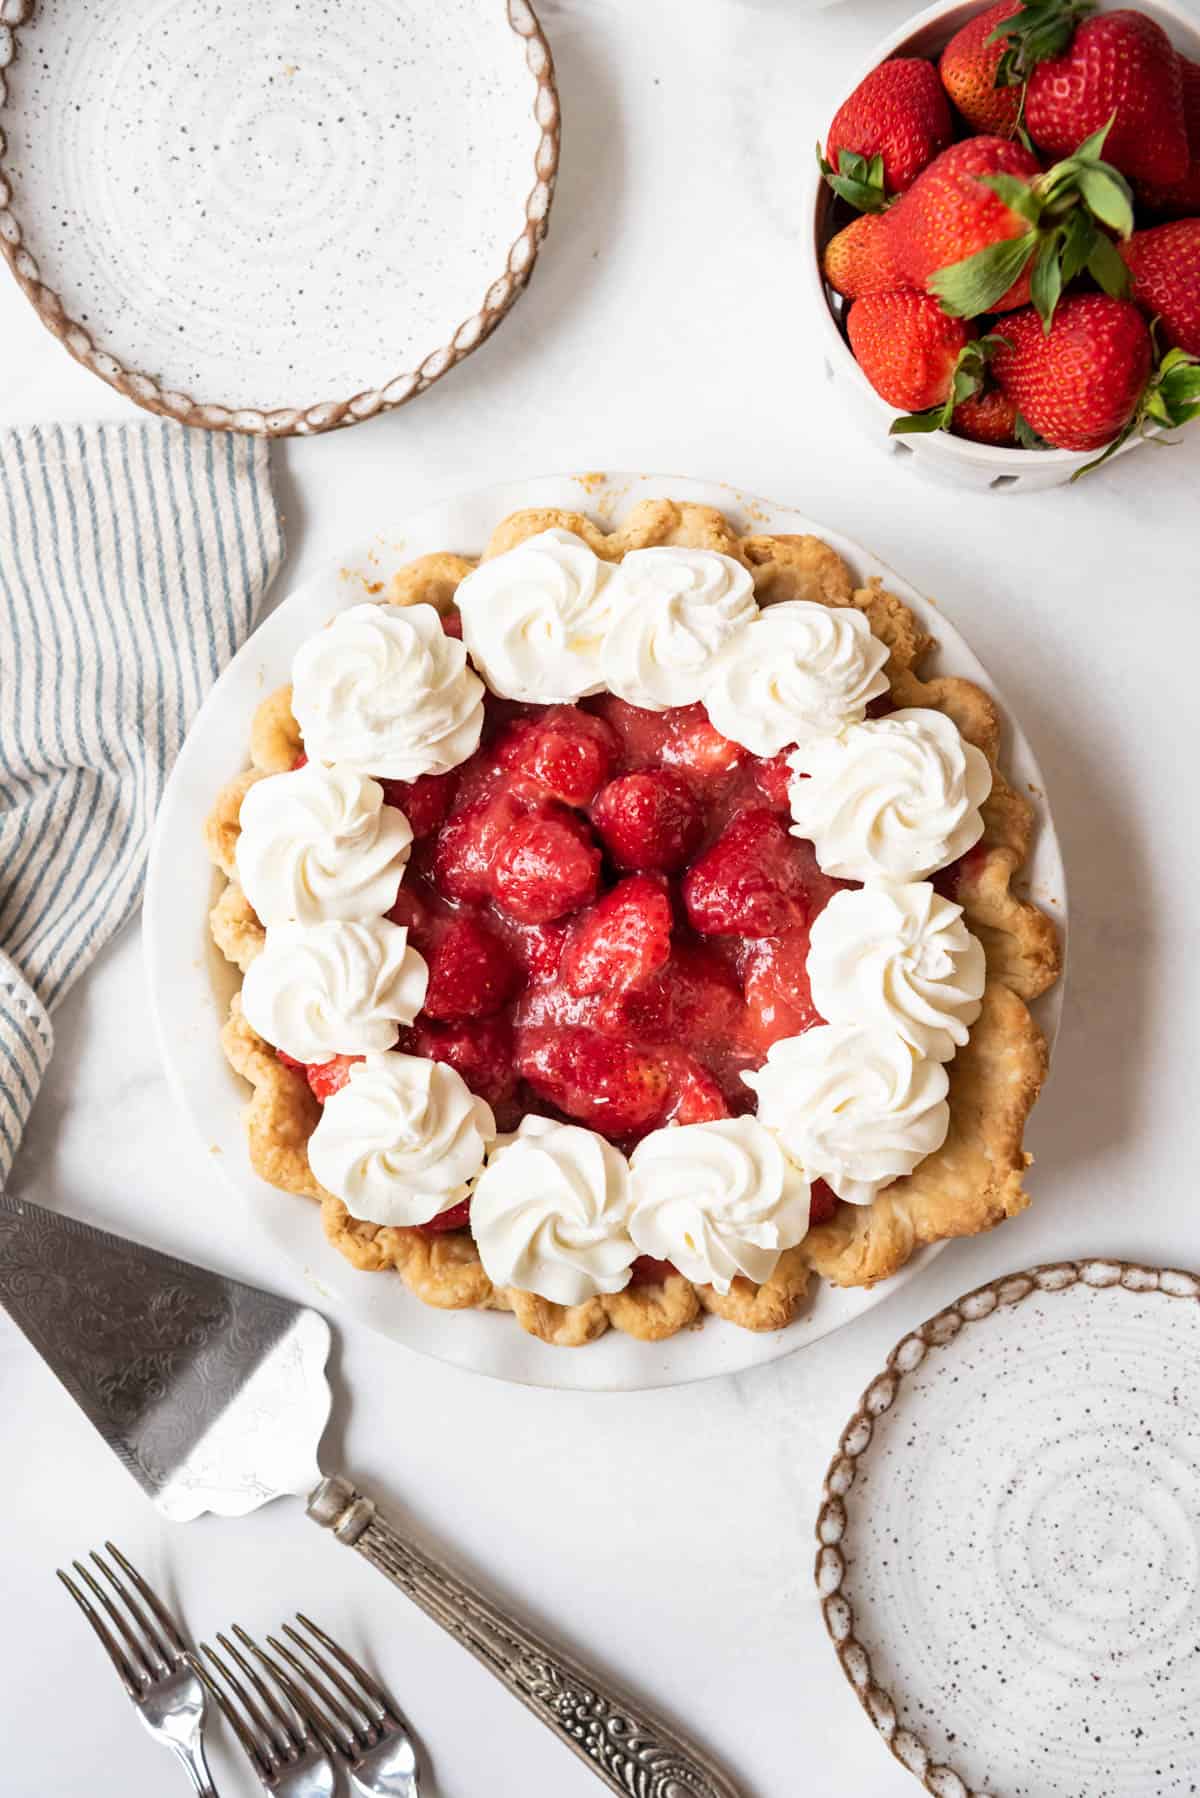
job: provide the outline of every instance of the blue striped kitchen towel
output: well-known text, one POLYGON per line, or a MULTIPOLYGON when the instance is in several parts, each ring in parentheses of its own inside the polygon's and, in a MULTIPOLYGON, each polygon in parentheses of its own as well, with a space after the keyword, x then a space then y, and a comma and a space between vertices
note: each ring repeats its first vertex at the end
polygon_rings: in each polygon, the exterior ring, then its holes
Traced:
POLYGON ((0 432, 0 1186, 5 1179, 52 1049, 51 1010, 141 899, 148 833, 168 771, 205 692, 249 633, 283 556, 283 536, 271 493, 267 442, 185 429, 168 421, 83 427, 55 425, 0 432))

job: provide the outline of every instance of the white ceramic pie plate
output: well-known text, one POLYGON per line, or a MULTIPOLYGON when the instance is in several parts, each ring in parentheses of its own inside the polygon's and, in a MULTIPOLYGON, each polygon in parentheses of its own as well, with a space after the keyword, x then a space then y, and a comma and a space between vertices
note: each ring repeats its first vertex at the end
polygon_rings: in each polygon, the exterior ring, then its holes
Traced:
MULTIPOLYGON (((663 496, 717 506, 750 530, 820 534, 844 556, 862 580, 880 575, 940 641, 931 665, 990 685, 981 666, 946 618, 869 552, 792 510, 716 485, 667 476, 589 475, 528 481, 462 496, 411 516, 289 595, 247 643, 217 683, 195 721, 166 789, 151 849, 143 922, 149 986, 164 1063, 174 1092, 213 1157, 212 1165, 245 1202, 279 1253, 304 1266, 319 1301, 335 1294, 354 1317, 411 1348, 491 1376, 534 1385, 580 1390, 633 1389, 676 1384, 744 1369, 788 1354, 859 1316, 915 1275, 935 1250, 916 1257, 896 1278, 871 1291, 836 1289, 814 1281, 814 1296, 793 1324, 778 1334, 755 1334, 717 1320, 653 1346, 611 1331, 592 1345, 572 1350, 551 1348, 521 1330, 505 1313, 436 1311, 412 1296, 397 1277, 356 1272, 324 1241, 315 1205, 272 1189, 250 1171, 241 1116, 248 1091, 223 1061, 217 1037, 238 978, 210 942, 205 919, 220 887, 201 846, 202 825, 219 788, 245 765, 251 715, 263 696, 287 681, 297 645, 341 607, 360 602, 412 557, 442 548, 478 554, 498 520, 521 507, 565 507, 588 512, 606 526, 618 521, 638 498, 663 496)), ((1029 873, 1032 894, 1065 927, 1065 885, 1060 850, 1048 812, 1040 801, 1040 823, 1029 873)), ((1009 726, 1005 768, 1019 789, 1041 794, 1045 785, 1011 709, 1003 706, 1009 726)), ((1062 982, 1037 1006, 1039 1021, 1053 1039, 1061 1009, 1062 982)))
POLYGON ((938 1798, 1179 1798, 1197 1791, 1197 1713, 1200 1708, 1200 1437, 1194 1396, 1200 1381, 1200 1276, 1093 1260, 1035 1268, 971 1292, 900 1342, 843 1434, 818 1522, 817 1580, 828 1627, 846 1675, 895 1756, 938 1798))

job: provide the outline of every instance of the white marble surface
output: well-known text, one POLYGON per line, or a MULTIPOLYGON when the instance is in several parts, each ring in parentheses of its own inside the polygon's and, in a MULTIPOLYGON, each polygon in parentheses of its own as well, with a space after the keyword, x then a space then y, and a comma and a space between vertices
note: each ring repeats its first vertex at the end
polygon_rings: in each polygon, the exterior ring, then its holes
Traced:
MULTIPOLYGON (((292 554, 278 590, 400 512, 462 487, 581 466, 678 469, 791 501, 868 543, 950 611, 1016 704, 1045 769, 1067 855, 1075 924, 1069 999, 1056 1067, 1033 1126, 1035 1209, 990 1238, 953 1246, 928 1274, 852 1330, 758 1372, 700 1387, 614 1399, 504 1388, 409 1356, 338 1317, 337 1407, 327 1450, 537 1619, 688 1725, 741 1776, 748 1798, 903 1798, 917 1790, 863 1719, 828 1646, 811 1586, 812 1528, 822 1471, 855 1398, 900 1333, 952 1296, 1001 1270, 1085 1251, 1194 1264, 1195 1020, 1200 1011, 1194 666, 1200 646, 1195 510, 1200 444, 1142 453, 1080 487, 1027 498, 948 494, 862 446, 822 380, 794 292, 805 241, 797 198, 811 146, 850 65, 905 13, 905 0, 865 0, 819 12, 771 0, 542 0, 561 75, 566 131, 562 184, 542 267, 510 321, 475 357, 406 411, 348 433, 280 450, 277 467, 292 554)), ((301 1605, 376 1663, 422 1731, 441 1798, 589 1798, 597 1783, 466 1657, 357 1560, 316 1535, 295 1504, 238 1523, 162 1524, 13 1329, 0 1320, 0 1734, 4 1792, 68 1798, 102 1790, 148 1798, 183 1786, 134 1722, 94 1642, 53 1580, 54 1565, 110 1535, 177 1601, 197 1634, 239 1621, 264 1630, 301 1605), (73 1692, 71 1732, 59 1726, 58 1685, 73 1692)), ((292 1269, 269 1265, 172 1112, 149 1029, 136 925, 111 947, 57 1013, 58 1051, 17 1168, 30 1197, 300 1295, 292 1269)), ((7 279, 0 280, 0 423, 116 415, 122 403, 68 361, 7 279)), ((222 1793, 250 1794, 248 1773, 220 1754, 222 1793)))

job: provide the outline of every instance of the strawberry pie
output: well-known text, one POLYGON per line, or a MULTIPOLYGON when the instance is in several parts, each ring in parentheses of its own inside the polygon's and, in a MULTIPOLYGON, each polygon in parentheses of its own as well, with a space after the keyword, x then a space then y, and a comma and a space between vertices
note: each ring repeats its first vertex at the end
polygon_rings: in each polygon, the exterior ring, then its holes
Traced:
POLYGON ((319 1201, 327 1239, 358 1268, 396 1274, 428 1304, 505 1310, 546 1342, 580 1345, 612 1327, 655 1341, 711 1313, 751 1329, 780 1329, 792 1319, 813 1273, 846 1286, 887 1278, 923 1243, 981 1230, 1024 1208, 1022 1132, 1045 1073, 1045 1043, 1026 1005, 1056 979, 1060 955, 1050 922, 1009 886, 1029 847, 1031 812, 997 769, 998 713, 977 686, 918 673, 930 644, 905 606, 876 583, 859 589, 839 555, 817 538, 742 536, 719 511, 665 500, 642 503, 609 534, 576 513, 522 512, 503 520, 479 561, 441 552, 408 565, 383 601, 349 606, 297 649, 291 686, 266 698, 251 725, 251 767, 221 793, 207 828, 208 850, 227 881, 210 918, 216 945, 244 976, 222 1036, 227 1058, 254 1090, 246 1113, 252 1166, 273 1185, 319 1201))

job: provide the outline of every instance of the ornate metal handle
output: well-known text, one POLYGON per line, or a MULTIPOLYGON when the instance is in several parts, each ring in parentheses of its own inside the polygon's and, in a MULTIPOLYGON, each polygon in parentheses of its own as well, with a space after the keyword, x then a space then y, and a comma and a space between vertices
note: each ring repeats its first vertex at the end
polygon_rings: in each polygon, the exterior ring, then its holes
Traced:
POLYGON ((473 1654, 621 1798, 740 1798, 728 1779, 707 1757, 638 1705, 601 1684, 595 1677, 484 1597, 437 1560, 404 1539, 348 1481, 337 1476, 325 1478, 308 1499, 308 1515, 361 1554, 473 1654))

